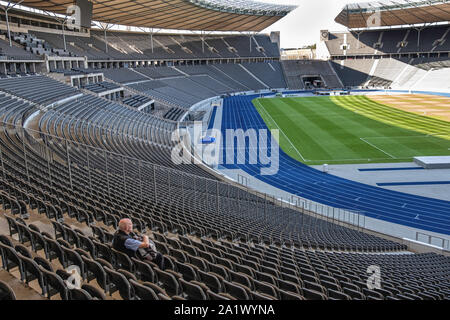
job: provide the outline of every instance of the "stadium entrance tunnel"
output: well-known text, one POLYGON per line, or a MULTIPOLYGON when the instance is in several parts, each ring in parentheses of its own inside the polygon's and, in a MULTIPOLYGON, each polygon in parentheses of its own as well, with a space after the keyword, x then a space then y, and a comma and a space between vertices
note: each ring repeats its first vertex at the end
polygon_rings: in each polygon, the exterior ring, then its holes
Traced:
POLYGON ((323 80, 320 75, 315 75, 313 76, 306 76, 302 77, 302 80, 304 84, 305 88, 324 88, 325 86, 325 84, 323 80))

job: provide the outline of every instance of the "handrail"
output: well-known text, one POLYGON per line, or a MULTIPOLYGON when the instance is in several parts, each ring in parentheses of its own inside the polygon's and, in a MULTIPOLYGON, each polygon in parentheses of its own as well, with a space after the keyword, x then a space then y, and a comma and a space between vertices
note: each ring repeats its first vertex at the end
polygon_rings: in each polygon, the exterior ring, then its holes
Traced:
POLYGON ((436 244, 433 244, 433 239, 438 240, 440 243, 441 241, 441 247, 443 250, 450 251, 450 239, 446 239, 441 237, 432 235, 430 234, 417 231, 416 234, 416 241, 430 245, 436 246, 436 244), (424 241, 419 240, 420 236, 424 236, 427 238, 427 242, 422 242, 424 241))

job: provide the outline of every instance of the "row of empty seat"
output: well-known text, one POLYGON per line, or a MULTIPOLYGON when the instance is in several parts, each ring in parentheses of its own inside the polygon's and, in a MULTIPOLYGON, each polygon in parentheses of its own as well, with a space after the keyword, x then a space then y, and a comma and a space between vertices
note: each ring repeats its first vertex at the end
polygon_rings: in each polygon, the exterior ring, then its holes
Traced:
POLYGON ((450 28, 447 24, 443 26, 432 26, 425 28, 419 32, 417 28, 410 28, 386 30, 372 30, 361 32, 330 33, 329 40, 325 41, 327 48, 332 56, 355 55, 395 54, 425 52, 446 52, 450 51, 450 28))
POLYGON ((92 84, 88 84, 84 86, 82 86, 83 89, 88 90, 95 93, 100 93, 112 90, 121 88, 121 87, 113 83, 104 81, 103 82, 99 82, 92 84))
MULTIPOLYGON (((153 45, 149 34, 140 33, 131 33, 111 31, 106 32, 106 42, 104 32, 91 30, 90 36, 82 35, 78 36, 66 35, 66 43, 67 51, 72 55, 81 57, 86 56, 91 60, 98 60, 121 59, 127 60, 134 59, 167 59, 230 58, 253 57, 279 57, 278 44, 272 43, 268 35, 252 35, 251 48, 248 36, 206 36, 203 44, 200 36, 192 35, 165 35, 159 34, 153 35, 153 45)), ((64 40, 61 34, 48 33, 40 31, 30 31, 29 37, 38 39, 54 50, 64 49, 64 40)))
POLYGON ((447 257, 431 254, 369 255, 290 250, 258 245, 234 244, 225 241, 219 242, 203 239, 199 242, 187 236, 169 237, 158 232, 151 233, 159 251, 165 256, 165 270, 152 263, 144 263, 135 258, 131 258, 111 248, 112 233, 103 227, 97 227, 91 224, 92 236, 87 236, 81 229, 74 229, 69 225, 51 220, 54 236, 41 230, 34 224, 27 224, 23 219, 6 216, 9 227, 9 237, 0 236, 0 247, 2 254, 3 268, 11 272, 16 269, 22 281, 29 283, 36 280, 44 296, 50 298, 58 294, 61 299, 86 300, 97 299, 102 300, 116 292, 121 299, 166 300, 172 299, 207 300, 269 300, 273 299, 302 300, 349 300, 354 299, 385 300, 433 300, 448 299, 450 292, 446 275, 449 271, 450 261, 447 257), (70 265, 79 267, 81 279, 80 289, 69 289, 64 282, 70 275, 62 269, 55 267, 54 259, 63 269, 70 265), (367 289, 367 268, 375 264, 382 267, 383 279, 381 288, 367 289), (20 244, 15 244, 11 240, 15 234, 20 244))

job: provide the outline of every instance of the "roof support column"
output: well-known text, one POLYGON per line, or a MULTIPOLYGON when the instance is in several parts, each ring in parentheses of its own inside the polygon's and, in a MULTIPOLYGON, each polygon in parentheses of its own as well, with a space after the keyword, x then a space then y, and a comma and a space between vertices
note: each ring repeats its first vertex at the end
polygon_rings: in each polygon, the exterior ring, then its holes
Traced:
POLYGON ((151 47, 152 55, 154 53, 154 49, 153 36, 153 31, 150 35, 151 47))
POLYGON ((62 23, 62 30, 63 40, 64 46, 64 50, 67 51, 66 39, 65 34, 64 26, 67 21, 66 18, 62 23))
POLYGON ((4 8, 6 21, 8 36, 9 42, 9 46, 12 47, 11 35, 10 28, 9 20, 8 11, 13 8, 17 5, 19 5, 25 0, 22 0, 17 3, 16 3, 11 6, 11 2, 9 1, 7 6, 4 8))
POLYGON ((105 33, 115 25, 113 24, 107 23, 103 23, 101 22, 97 24, 98 27, 104 31, 104 36, 105 48, 105 52, 108 53, 108 44, 107 33, 105 33))
POLYGON ((202 30, 201 34, 202 46, 202 51, 204 54, 205 50, 205 40, 204 33, 202 30))
POLYGON ((423 27, 418 27, 414 28, 416 29, 418 33, 417 44, 417 48, 420 48, 420 43, 421 31, 425 29, 426 27, 425 23, 423 27))
POLYGON ((149 28, 149 31, 146 31, 145 28, 139 28, 140 30, 144 32, 148 32, 150 35, 150 39, 151 49, 152 55, 154 52, 154 44, 153 35, 158 33, 161 29, 160 29, 155 32, 154 29, 155 28, 149 28))
MULTIPOLYGON (((252 53, 252 38, 254 38, 254 35, 258 33, 256 32, 249 32, 246 34, 249 38, 249 52, 252 53)), ((245 34, 244 32, 243 34, 245 34)))
POLYGON ((106 29, 104 29, 104 34, 105 48, 105 52, 108 53, 108 43, 106 29))
POLYGON ((356 33, 357 37, 357 49, 361 48, 360 47, 360 35, 365 31, 354 31, 350 30, 348 31, 356 33))

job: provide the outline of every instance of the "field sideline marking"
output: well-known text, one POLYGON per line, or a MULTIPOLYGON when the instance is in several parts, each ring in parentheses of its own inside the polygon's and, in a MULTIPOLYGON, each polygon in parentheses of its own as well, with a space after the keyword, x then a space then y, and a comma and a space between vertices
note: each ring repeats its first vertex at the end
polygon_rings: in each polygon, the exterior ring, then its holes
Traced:
MULTIPOLYGON (((277 123, 267 111, 263 105, 262 105, 258 99, 256 99, 256 100, 261 108, 263 109, 266 114, 274 123, 279 130, 284 135, 291 145, 297 152, 303 160, 303 161, 308 162, 310 162, 310 160, 305 159, 299 151, 293 144, 291 141, 279 126, 277 123)), ((278 146, 281 148, 281 145, 278 146)))
POLYGON ((390 154, 382 149, 371 143, 367 141, 363 138, 359 138, 363 141, 373 147, 384 153, 390 157, 394 159, 397 159, 397 157, 395 157, 390 154))
POLYGON ((441 132, 443 133, 437 133, 429 134, 425 135, 428 137, 441 136, 446 136, 450 135, 450 132, 441 132))
MULTIPOLYGON (((324 161, 333 162, 337 162, 346 161, 344 162, 351 161, 361 161, 388 160, 394 160, 390 156, 390 158, 370 158, 372 159, 363 158, 357 159, 359 158, 351 159, 335 159, 317 160, 310 160, 310 162, 326 162, 324 161)), ((395 158, 396 161, 397 160, 409 160, 412 158, 395 158)), ((359 163, 362 164, 366 164, 365 162, 363 163, 359 163)), ((375 163, 371 163, 373 164, 377 164, 376 161, 375 163)), ((348 164, 346 163, 342 164, 344 165, 348 164)), ((353 163, 349 163, 352 165, 353 165, 353 163)))
POLYGON ((377 139, 396 138, 429 138, 434 136, 435 135, 443 135, 450 134, 450 132, 446 132, 446 133, 427 134, 402 136, 388 136, 390 137, 384 136, 380 136, 366 137, 362 137, 365 139, 377 139))

